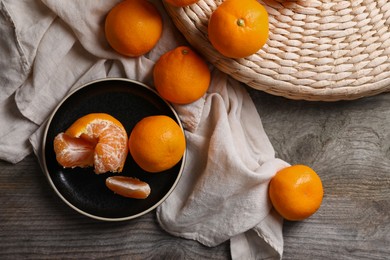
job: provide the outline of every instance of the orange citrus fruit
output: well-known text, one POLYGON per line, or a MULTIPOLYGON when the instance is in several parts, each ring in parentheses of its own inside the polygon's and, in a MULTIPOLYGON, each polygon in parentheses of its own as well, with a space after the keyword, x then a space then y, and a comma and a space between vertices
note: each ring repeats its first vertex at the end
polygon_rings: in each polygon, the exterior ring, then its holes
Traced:
POLYGON ((269 187, 269 196, 272 203, 277 212, 284 218, 288 220, 295 221, 302 220, 314 214, 319 208, 321 204, 323 196, 323 186, 320 178, 314 170, 307 166, 303 165, 294 165, 285 168, 276 173, 276 175, 271 179, 269 187))
POLYGON ((161 36, 162 32, 163 24, 161 15, 155 6, 147 0, 124 0, 112 8, 107 15, 105 23, 105 30, 106 38, 112 48, 121 54, 132 57, 143 55, 151 50, 157 43, 161 36))
POLYGON ((129 139, 129 150, 135 162, 144 170, 148 172, 159 172, 170 169, 180 161, 185 151, 186 143, 184 134, 180 126, 170 117, 163 115, 157 115, 155 116, 149 116, 144 118, 137 123, 131 132, 129 139))
POLYGON ((211 77, 207 63, 193 50, 189 47, 185 46, 180 46, 167 52, 160 57, 154 66, 153 73, 154 82, 156 89, 163 98, 175 104, 186 104, 194 102, 203 96, 206 92, 209 86, 211 77))
POLYGON ((266 42, 268 38, 269 31, 268 14, 264 6, 255 0, 226 0, 211 14, 208 26, 208 36, 211 43, 215 49, 225 56, 231 58, 243 58, 253 54, 260 50, 266 42))
POLYGON ((164 1, 174 6, 178 7, 182 7, 190 5, 195 3, 199 1, 200 0, 166 0, 164 1))
POLYGON ((125 129, 119 121, 110 115, 103 113, 93 113, 84 116, 75 121, 66 131, 58 134, 54 140, 54 150, 56 154, 56 158, 59 164, 66 168, 94 166, 95 173, 99 174, 107 172, 121 172, 123 168, 128 152, 128 137, 125 129))
POLYGON ((148 197, 150 195, 151 189, 148 183, 142 181, 138 179, 132 177, 122 176, 111 176, 106 179, 105 183, 107 187, 115 193, 124 197, 139 199, 144 199, 148 197))

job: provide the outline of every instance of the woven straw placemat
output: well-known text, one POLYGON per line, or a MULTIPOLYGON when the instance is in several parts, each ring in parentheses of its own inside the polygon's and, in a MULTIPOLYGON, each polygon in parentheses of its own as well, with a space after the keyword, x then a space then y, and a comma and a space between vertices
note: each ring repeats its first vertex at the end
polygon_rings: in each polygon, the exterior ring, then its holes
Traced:
POLYGON ((230 59, 221 55, 213 48, 208 39, 207 28, 210 15, 223 1, 201 0, 197 3, 183 8, 176 8, 165 3, 165 8, 175 24, 191 45, 195 48, 212 64, 219 69, 251 87, 264 91, 268 93, 294 99, 329 101, 344 100, 350 100, 373 95, 390 90, 390 0, 352 0, 348 1, 338 0, 268 0, 260 1, 267 9, 269 16, 270 35, 266 45, 255 54, 243 59, 230 59))

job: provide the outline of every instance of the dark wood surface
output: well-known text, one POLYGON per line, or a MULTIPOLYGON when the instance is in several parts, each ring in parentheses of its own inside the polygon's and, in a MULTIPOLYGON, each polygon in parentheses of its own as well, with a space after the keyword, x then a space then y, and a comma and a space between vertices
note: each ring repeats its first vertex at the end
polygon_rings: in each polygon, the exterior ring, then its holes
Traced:
MULTIPOLYGON (((327 103, 317 102, 295 101, 269 95, 256 90, 249 89, 263 122, 264 127, 279 157, 292 164, 300 163, 309 165, 316 170, 322 179, 325 191, 324 199, 320 210, 314 215, 302 222, 284 222, 284 259, 390 259, 390 93, 353 101, 327 103)), ((164 232, 158 225, 154 211, 142 217, 131 221, 110 223, 93 220, 81 215, 70 208, 57 197, 49 185, 34 156, 30 155, 18 164, 14 165, 0 161, 0 259, 22 259, 26 258, 45 259, 71 258, 76 259, 94 258, 153 259, 230 259, 229 242, 214 248, 208 248, 194 241, 174 237, 164 232)))

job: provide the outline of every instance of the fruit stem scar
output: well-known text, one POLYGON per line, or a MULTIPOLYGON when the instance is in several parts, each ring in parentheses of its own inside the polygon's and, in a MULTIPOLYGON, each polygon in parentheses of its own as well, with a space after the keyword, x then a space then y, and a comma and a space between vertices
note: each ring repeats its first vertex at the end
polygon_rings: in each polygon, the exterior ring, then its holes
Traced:
POLYGON ((242 27, 245 26, 245 22, 243 18, 239 18, 238 20, 237 18, 237 25, 242 27))
POLYGON ((185 49, 183 49, 182 52, 183 55, 187 55, 189 52, 189 50, 185 49))

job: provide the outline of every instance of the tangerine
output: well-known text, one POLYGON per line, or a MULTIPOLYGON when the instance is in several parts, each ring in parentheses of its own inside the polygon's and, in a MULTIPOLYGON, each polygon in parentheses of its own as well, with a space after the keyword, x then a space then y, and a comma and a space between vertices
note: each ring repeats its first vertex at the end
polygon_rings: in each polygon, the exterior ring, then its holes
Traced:
POLYGON ((200 0, 166 0, 164 1, 174 6, 178 7, 182 7, 190 5, 195 3, 199 1, 200 0))
POLYGON ((211 43, 217 51, 218 51, 223 55, 230 58, 243 58, 253 54, 260 50, 266 42, 268 38, 269 31, 268 14, 264 6, 255 0, 226 0, 211 14, 208 26, 208 36, 211 43))
POLYGON ((180 46, 167 52, 160 57, 154 66, 153 73, 154 82, 157 92, 165 99, 176 104, 186 104, 191 103, 201 98, 206 92, 209 86, 211 78, 211 74, 207 64, 194 50, 187 46, 180 46))
POLYGON ((147 116, 139 121, 132 130, 129 139, 129 150, 135 162, 144 170, 148 172, 159 172, 170 169, 180 161, 186 149, 186 143, 183 131, 179 125, 173 119, 168 116, 163 115, 147 116))
POLYGON ((132 57, 143 55, 151 50, 158 42, 162 34, 163 23, 161 15, 155 6, 147 0, 125 0, 113 7, 108 14, 105 21, 105 30, 106 38, 112 48, 121 54, 132 57))
POLYGON ((115 193, 124 197, 139 199, 144 199, 148 197, 151 191, 149 184, 138 179, 132 177, 122 176, 111 176, 106 179, 105 183, 107 187, 115 193))
POLYGON ((66 131, 58 134, 54 140, 54 150, 56 154, 56 158, 59 164, 66 168, 94 166, 94 171, 98 174, 108 172, 122 172, 128 152, 128 137, 125 129, 120 122, 109 114, 101 113, 92 113, 84 116, 75 121, 66 131))
POLYGON ((323 186, 320 178, 314 170, 305 165, 294 165, 285 168, 276 173, 276 175, 271 179, 269 187, 269 196, 273 206, 280 215, 287 220, 294 221, 302 220, 314 214, 320 207, 323 197, 323 186))

